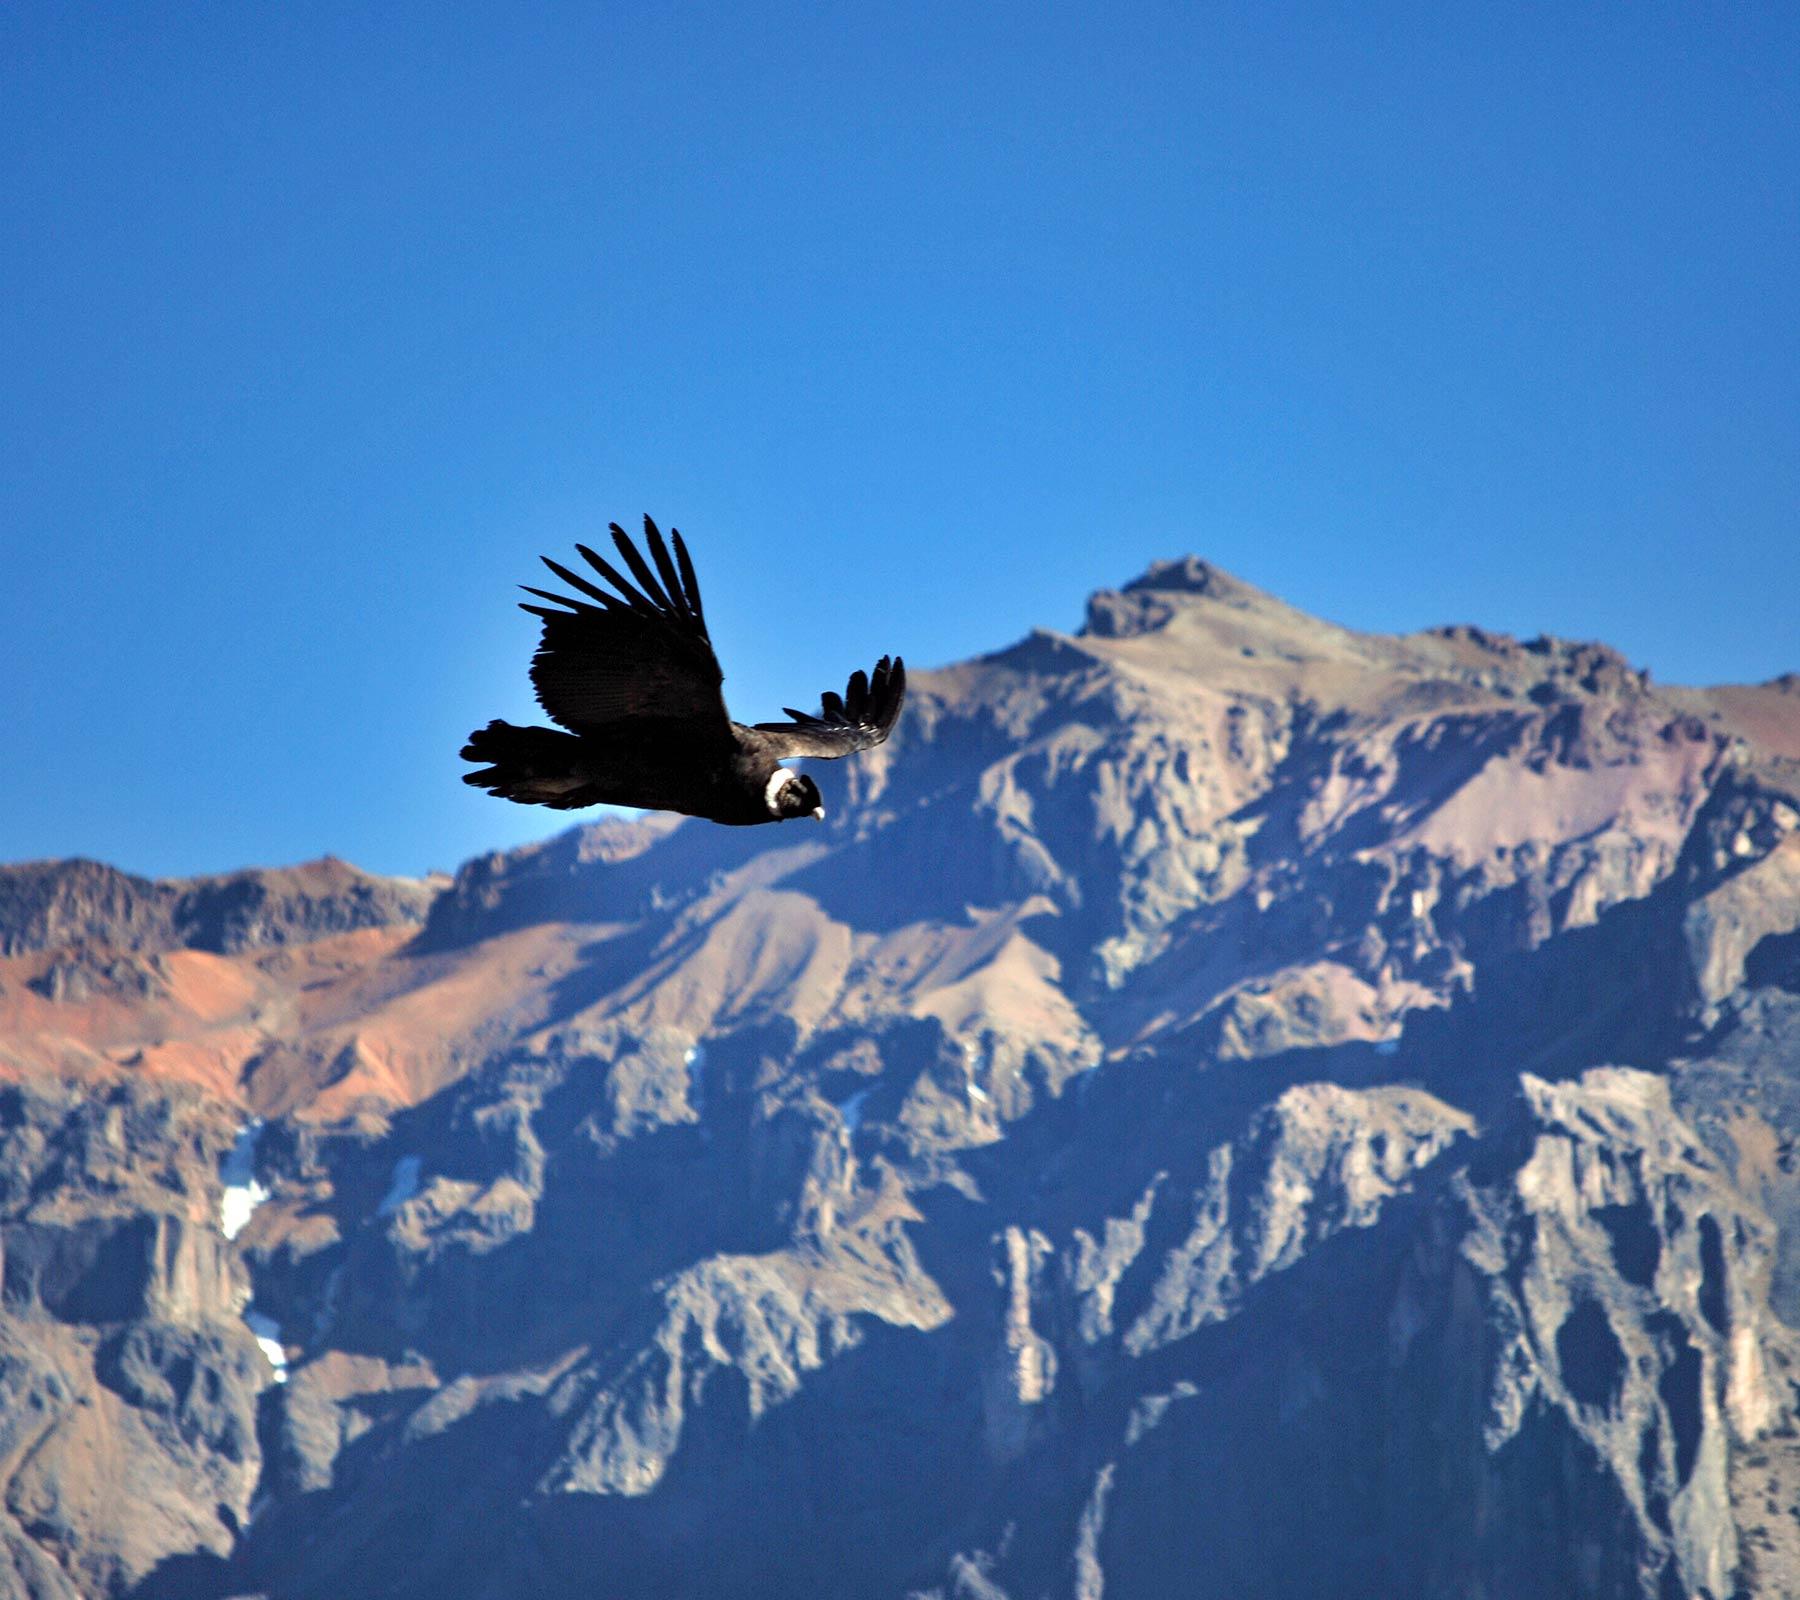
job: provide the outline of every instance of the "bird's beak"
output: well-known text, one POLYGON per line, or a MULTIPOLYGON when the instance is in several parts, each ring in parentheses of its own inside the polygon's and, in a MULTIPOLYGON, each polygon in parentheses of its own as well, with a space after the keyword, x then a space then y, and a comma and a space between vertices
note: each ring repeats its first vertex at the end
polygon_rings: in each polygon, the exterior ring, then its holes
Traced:
POLYGON ((818 820, 823 820, 825 816, 825 811, 822 805, 812 809, 811 815, 818 820))

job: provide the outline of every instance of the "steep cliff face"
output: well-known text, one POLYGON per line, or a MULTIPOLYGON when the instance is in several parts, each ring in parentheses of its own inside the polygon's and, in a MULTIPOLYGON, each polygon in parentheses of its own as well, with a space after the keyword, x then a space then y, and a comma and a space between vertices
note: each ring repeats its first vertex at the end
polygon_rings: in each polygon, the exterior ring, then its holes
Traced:
MULTIPOLYGON (((1483 1519, 1481 1507, 1513 1507, 1540 1520, 1547 1546, 1532 1563, 1569 1592, 1723 1594, 1756 1587, 1757 1567, 1743 1546, 1777 1538, 1791 1561, 1793 1540, 1780 1533, 1792 1510, 1793 1449, 1780 1449, 1790 1489, 1786 1503, 1745 1494, 1732 1469, 1760 1455, 1771 1433, 1793 1434, 1795 1337, 1769 1310, 1768 1283, 1775 1234, 1765 1214, 1742 1199, 1721 1163, 1673 1110, 1666 1079, 1627 1069, 1601 1067, 1560 1085, 1525 1076, 1521 1161, 1493 1182, 1457 1184, 1431 1251, 1414 1256, 1391 1319, 1393 1354, 1401 1372, 1448 1381, 1475 1341, 1486 1369, 1478 1450, 1468 1449, 1466 1494, 1443 1501, 1442 1545, 1414 1570, 1427 1590, 1448 1581, 1472 1551, 1506 1563, 1504 1519, 1483 1519), (1563 1508, 1547 1507, 1539 1467, 1546 1456, 1578 1484, 1592 1520, 1572 1527, 1563 1508)), ((1412 1463, 1435 1475, 1443 1467, 1414 1441, 1412 1463)))
POLYGON ((337 865, 161 886, 79 862, 0 872, 0 1022, 6 1299, 0 1333, 1 1552, 21 1593, 312 1596, 717 1593, 1012 1595, 1786 1595, 1800 1586, 1800 698, 1791 685, 1662 690, 1605 647, 1450 628, 1394 639, 1335 629, 1191 558, 1091 600, 1086 627, 920 677, 897 738, 838 769, 831 824, 752 830, 616 820, 468 864, 451 884, 386 883, 337 865))
POLYGON ((216 1185, 206 1181, 231 1138, 226 1110, 190 1090, 170 1095, 122 1083, 90 1094, 60 1085, 0 1088, 0 1248, 4 1253, 4 1295, 0 1305, 0 1468, 6 1487, 0 1518, 0 1588, 23 1595, 59 1597, 123 1592, 174 1552, 228 1553, 246 1522, 261 1467, 255 1429, 257 1398, 271 1371, 239 1313, 250 1296, 248 1273, 217 1225, 216 1185))

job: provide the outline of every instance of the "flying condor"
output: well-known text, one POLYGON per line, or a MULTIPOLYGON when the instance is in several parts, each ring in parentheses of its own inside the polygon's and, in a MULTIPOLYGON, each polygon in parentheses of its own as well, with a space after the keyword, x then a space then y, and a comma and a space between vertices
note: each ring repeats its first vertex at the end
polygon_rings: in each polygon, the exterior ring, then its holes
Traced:
POLYGON ((612 592, 545 556, 545 565, 580 597, 572 598, 522 585, 549 605, 525 603, 522 608, 543 619, 543 634, 529 671, 540 706, 566 732, 494 721, 470 735, 461 757, 483 765, 463 780, 508 800, 566 810, 603 803, 673 811, 738 826, 825 814, 814 780, 778 764, 794 757, 840 758, 886 740, 900 712, 905 686, 903 661, 883 656, 871 674, 853 673, 842 696, 826 691, 817 716, 786 707, 790 721, 746 726, 730 719, 721 692, 723 675, 709 638, 693 566, 679 532, 671 529, 672 553, 652 519, 645 517, 647 560, 616 523, 610 531, 634 583, 584 544, 575 548, 612 592))

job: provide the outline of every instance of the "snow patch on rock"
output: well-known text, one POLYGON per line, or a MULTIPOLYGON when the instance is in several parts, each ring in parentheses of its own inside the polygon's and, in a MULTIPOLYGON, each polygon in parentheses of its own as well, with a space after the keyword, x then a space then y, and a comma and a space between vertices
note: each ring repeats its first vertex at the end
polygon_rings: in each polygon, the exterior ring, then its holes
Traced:
POLYGON ((286 1352, 280 1340, 280 1325, 272 1318, 251 1308, 245 1308, 244 1319, 273 1370, 275 1383, 285 1383, 288 1377, 286 1352))
POLYGON ((221 1165, 220 1174, 223 1185, 218 1226, 226 1239, 235 1239, 245 1226, 256 1209, 270 1197, 270 1191, 255 1178, 255 1152, 264 1125, 261 1118, 252 1118, 241 1130, 221 1165))
POLYGON ((872 1093, 873 1089, 865 1089, 852 1094, 836 1106, 847 1132, 854 1133, 859 1128, 862 1116, 862 1108, 872 1093))

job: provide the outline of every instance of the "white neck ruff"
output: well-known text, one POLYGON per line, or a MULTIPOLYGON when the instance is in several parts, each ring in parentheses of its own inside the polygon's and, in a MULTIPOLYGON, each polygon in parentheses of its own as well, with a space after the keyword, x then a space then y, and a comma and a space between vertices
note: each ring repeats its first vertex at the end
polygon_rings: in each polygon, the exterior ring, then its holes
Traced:
POLYGON ((790 784, 796 781, 796 774, 790 769, 778 767, 766 783, 764 795, 766 807, 772 816, 780 815, 778 804, 781 795, 790 784))

